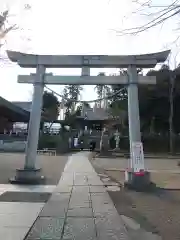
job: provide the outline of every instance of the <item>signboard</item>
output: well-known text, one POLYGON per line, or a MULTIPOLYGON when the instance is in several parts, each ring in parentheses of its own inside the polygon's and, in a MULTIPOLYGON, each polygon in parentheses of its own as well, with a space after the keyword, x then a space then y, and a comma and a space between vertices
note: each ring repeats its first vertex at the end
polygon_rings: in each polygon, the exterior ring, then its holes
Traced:
POLYGON ((132 168, 134 172, 139 172, 140 170, 144 170, 144 158, 143 147, 142 142, 132 142, 132 146, 131 167, 132 168))

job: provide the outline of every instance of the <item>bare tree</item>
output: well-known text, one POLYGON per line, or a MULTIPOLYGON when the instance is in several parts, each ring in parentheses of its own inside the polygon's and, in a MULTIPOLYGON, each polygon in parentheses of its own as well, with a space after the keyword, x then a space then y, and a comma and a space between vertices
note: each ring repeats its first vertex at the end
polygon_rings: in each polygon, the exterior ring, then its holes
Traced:
POLYGON ((16 24, 11 25, 7 27, 6 26, 7 20, 8 22, 9 11, 5 11, 1 13, 0 16, 0 40, 4 39, 8 33, 12 30, 17 28, 16 24))
MULTIPOLYGON (((12 17, 17 15, 15 14, 11 14, 9 10, 5 10, 7 11, 0 12, 0 49, 6 42, 8 33, 14 30, 18 30, 24 32, 25 32, 25 29, 24 29, 14 22, 17 21, 12 17)), ((0 56, 0 61, 1 59, 0 65, 1 63, 3 67, 5 63, 6 64, 12 64, 6 56, 1 53, 0 56)), ((28 4, 24 4, 23 6, 23 10, 25 11, 29 11, 31 8, 32 7, 28 4)), ((26 35, 26 40, 30 41, 30 40, 26 35)))
POLYGON ((180 13, 180 0, 173 0, 171 4, 165 5, 155 5, 154 6, 153 1, 149 0, 142 1, 138 0, 132 0, 132 3, 136 4, 136 10, 132 12, 133 15, 136 14, 147 17, 147 19, 151 19, 145 23, 141 25, 130 28, 128 28, 120 30, 114 30, 120 35, 132 35, 141 33, 147 30, 164 23, 166 21, 176 16, 180 13))

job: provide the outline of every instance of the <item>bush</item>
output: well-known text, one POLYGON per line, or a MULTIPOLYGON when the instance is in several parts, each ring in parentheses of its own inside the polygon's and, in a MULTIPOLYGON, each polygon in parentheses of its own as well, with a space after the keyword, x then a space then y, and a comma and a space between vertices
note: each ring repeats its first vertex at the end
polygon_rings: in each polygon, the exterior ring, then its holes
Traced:
POLYGON ((39 141, 38 147, 39 149, 48 148, 55 148, 55 149, 57 148, 60 141, 61 141, 61 137, 58 135, 54 135, 44 134, 40 136, 39 141))
POLYGON ((69 134, 54 135, 44 134, 40 136, 39 140, 38 149, 51 148, 56 149, 57 153, 65 153, 70 151, 69 146, 68 140, 69 136, 69 134))

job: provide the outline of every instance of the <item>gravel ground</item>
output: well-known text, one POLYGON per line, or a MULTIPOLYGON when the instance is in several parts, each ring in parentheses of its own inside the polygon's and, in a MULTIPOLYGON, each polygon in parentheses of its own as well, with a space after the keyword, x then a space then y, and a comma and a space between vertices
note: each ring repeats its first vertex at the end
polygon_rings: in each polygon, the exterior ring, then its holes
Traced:
POLYGON ((155 233, 161 236, 163 240, 180 240, 180 214, 179 216, 180 208, 180 192, 172 191, 158 190, 150 194, 146 193, 141 193, 123 190, 118 192, 109 192, 110 195, 114 203, 119 214, 127 216, 132 218, 140 224, 142 228, 149 232, 155 233))
MULTIPOLYGON (((177 159, 173 159, 161 158, 162 159, 156 158, 145 158, 145 168, 149 170, 156 171, 170 171, 168 170, 175 171, 179 171, 180 173, 180 167, 177 166, 178 161, 177 159)), ((106 169, 127 169, 128 167, 128 159, 126 158, 100 158, 96 157, 96 163, 106 169)))
MULTIPOLYGON (((140 224, 142 228, 149 232, 155 233, 161 236, 163 240, 179 240, 180 238, 180 197, 180 190, 170 190, 164 189, 157 187, 153 192, 149 193, 143 193, 121 189, 121 191, 109 192, 110 195, 120 215, 124 215, 128 217, 132 218, 140 224)), ((108 162, 103 160, 98 161, 92 161, 95 170, 99 173, 105 173, 114 180, 121 183, 124 178, 124 173, 117 171, 106 171, 103 169, 111 166, 112 162, 108 162), (102 161, 105 162, 105 167, 103 167, 102 161)), ((179 174, 169 174, 163 172, 162 174, 152 173, 153 180, 161 186, 168 185, 171 180, 175 181, 175 184, 179 186, 180 178, 179 174)), ((156 169, 156 164, 158 170, 164 169, 168 170, 177 168, 173 160, 173 163, 166 160, 164 161, 161 160, 158 162, 154 160, 151 163, 149 160, 149 165, 152 169, 156 169), (164 165, 165 161, 169 164, 164 165)), ((120 164, 115 161, 116 166, 120 164)), ((120 163, 122 166, 122 160, 120 163)))
MULTIPOLYGON (((68 157, 67 155, 57 156, 53 156, 39 155, 41 156, 37 156, 37 168, 38 166, 42 168, 42 173, 46 178, 46 182, 45 180, 44 184, 51 185, 56 185, 58 182, 64 169, 65 165, 67 161, 68 157)), ((9 179, 13 177, 15 174, 15 170, 18 168, 22 168, 24 165, 25 154, 9 153, 0 153, 0 184, 5 184, 9 183, 9 179)))

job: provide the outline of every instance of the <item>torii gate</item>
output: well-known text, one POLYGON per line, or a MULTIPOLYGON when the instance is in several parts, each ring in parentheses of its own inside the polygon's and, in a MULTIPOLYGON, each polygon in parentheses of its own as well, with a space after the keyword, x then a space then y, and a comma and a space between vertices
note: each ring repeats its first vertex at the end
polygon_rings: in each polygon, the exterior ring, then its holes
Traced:
POLYGON ((121 84, 126 84, 128 89, 128 109, 129 129, 130 149, 131 155, 129 167, 131 168, 133 173, 139 172, 140 170, 144 170, 144 163, 143 150, 141 141, 140 124, 139 112, 138 93, 138 84, 155 84, 156 80, 155 77, 138 75, 137 68, 154 68, 157 63, 165 62, 170 52, 169 50, 152 54, 119 56, 113 55, 35 55, 12 51, 7 51, 8 56, 11 61, 18 63, 20 67, 27 68, 36 68, 36 72, 35 76, 31 75, 22 75, 18 76, 18 83, 29 83, 34 85, 34 91, 32 103, 32 108, 30 118, 26 154, 24 168, 16 171, 15 181, 22 182, 27 182, 38 181, 42 178, 40 169, 37 169, 35 165, 39 134, 39 130, 41 114, 42 100, 44 88, 44 84, 70 85, 68 84, 89 85, 93 85, 100 84, 104 85, 121 84), (90 76, 90 68, 128 68, 128 76, 90 76), (54 76, 51 74, 45 74, 47 68, 82 68, 82 76, 54 76))

